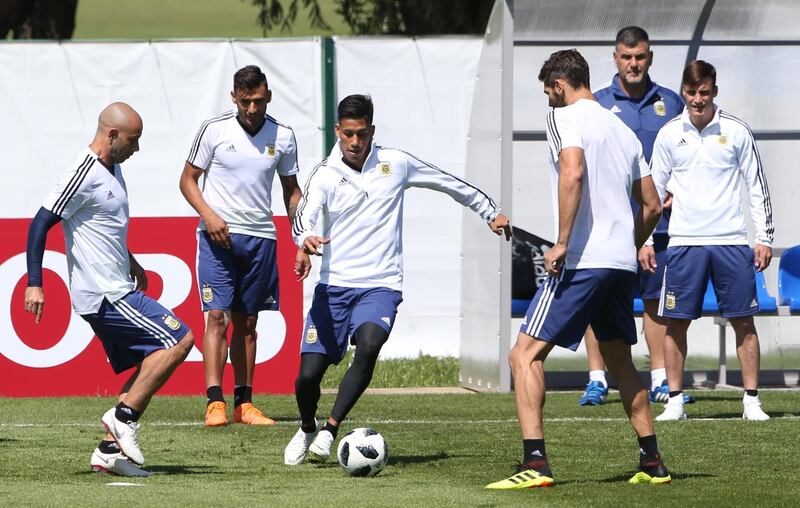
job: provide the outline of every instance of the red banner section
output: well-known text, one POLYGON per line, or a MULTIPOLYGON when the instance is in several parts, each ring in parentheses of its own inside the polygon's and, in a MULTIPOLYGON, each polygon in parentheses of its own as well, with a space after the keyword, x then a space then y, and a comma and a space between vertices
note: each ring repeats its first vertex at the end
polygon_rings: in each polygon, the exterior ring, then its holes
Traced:
MULTIPOLYGON (((0 308, 4 314, 0 322, 0 396, 115 395, 131 371, 116 376, 108 363, 101 344, 85 321, 72 312, 67 283, 67 269, 63 233, 60 227, 53 228, 48 237, 44 262, 44 285, 46 301, 42 322, 36 326, 33 315, 24 311, 24 294, 26 283, 25 251, 29 219, 0 219, 3 240, 0 244, 0 308)), ((197 245, 196 234, 197 219, 191 217, 165 218, 133 218, 129 227, 129 248, 148 273, 149 283, 147 294, 175 312, 193 330, 196 346, 159 393, 165 394, 205 394, 204 372, 201 352, 204 323, 197 287, 195 266, 197 245)), ((303 289, 293 272, 296 248, 292 244, 288 218, 274 217, 278 233, 278 256, 280 283, 280 312, 261 312, 259 316, 257 364, 254 385, 255 393, 292 393, 299 364, 299 350, 302 322, 303 289)), ((230 364, 225 370, 223 390, 232 393, 233 373, 230 364)))

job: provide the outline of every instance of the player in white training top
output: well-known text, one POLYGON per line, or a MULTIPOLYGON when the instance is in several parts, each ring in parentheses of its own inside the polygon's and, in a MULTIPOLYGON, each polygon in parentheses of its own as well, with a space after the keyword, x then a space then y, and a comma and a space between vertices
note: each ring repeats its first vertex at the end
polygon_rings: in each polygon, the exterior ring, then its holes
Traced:
POLYGON ((95 136, 89 147, 80 153, 45 200, 30 226, 27 249, 28 285, 25 294, 25 310, 36 314, 36 324, 41 320, 45 299, 42 283, 42 263, 47 233, 58 221, 63 224, 72 304, 76 313, 89 323, 104 347, 111 367, 118 374, 135 366, 135 370, 121 389, 117 406, 106 411, 101 420, 107 434, 92 454, 90 464, 93 470, 128 476, 148 476, 152 474, 136 466, 144 462, 138 439, 139 419, 153 396, 188 354, 193 344, 193 333, 173 313, 141 292, 147 287, 147 275, 127 248, 127 233, 129 218, 128 196, 120 165, 139 149, 138 143, 143 127, 141 118, 128 104, 116 102, 101 111, 95 136))
POLYGON ((285 449, 284 462, 288 465, 300 465, 310 455, 312 460, 326 460, 341 424, 370 382, 380 349, 389 337, 402 296, 402 214, 405 190, 410 187, 422 187, 443 192, 474 211, 499 235, 503 233, 510 239, 510 224, 489 196, 478 188, 401 150, 378 146, 374 143, 373 104, 369 95, 349 95, 338 104, 337 142, 328 158, 315 168, 309 177, 293 226, 295 241, 299 247, 296 271, 302 276, 309 269, 307 254, 319 255, 323 244, 321 278, 315 289, 313 303, 306 320, 301 349, 301 366, 294 388, 302 425, 285 449), (320 394, 320 382, 327 368, 344 358, 349 342, 355 345, 354 359, 341 382, 332 411, 323 428, 319 430, 315 417, 320 394), (324 217, 324 231, 318 236, 315 226, 320 215, 324 217))
POLYGON ((760 351, 753 315, 759 310, 754 272, 766 269, 770 264, 774 227, 767 180, 753 134, 744 122, 714 105, 717 93, 716 72, 711 64, 698 60, 688 64, 684 70, 681 90, 686 106, 684 113, 663 127, 657 137, 651 162, 654 179, 662 196, 672 195, 672 210, 666 268, 659 309, 660 315, 669 318, 665 349, 670 398, 658 420, 676 420, 686 418, 682 393, 683 369, 687 349, 686 334, 691 321, 701 316, 703 298, 710 276, 722 316, 728 319, 735 332, 744 388, 743 418, 753 420, 765 420, 770 417, 761 409, 758 394, 760 351), (749 247, 741 198, 742 184, 748 196, 750 212, 755 231, 755 249, 749 247))
POLYGON ((576 350, 588 325, 592 326, 608 369, 618 384, 623 406, 638 438, 640 451, 639 471, 629 480, 633 483, 669 483, 671 478, 660 457, 646 389, 631 359, 630 346, 637 342, 633 314, 633 284, 636 277, 637 253, 660 219, 660 203, 638 140, 633 132, 616 116, 598 103, 590 91, 588 64, 577 50, 563 50, 552 54, 542 67, 538 77, 553 109, 547 116, 547 135, 552 176, 552 189, 557 242, 544 256, 549 277, 536 293, 508 358, 514 378, 516 404, 522 438, 523 458, 516 472, 508 478, 489 484, 485 488, 505 490, 551 486, 554 481, 547 456, 543 430, 543 408, 545 399, 544 362, 555 345, 576 350), (634 218, 630 205, 631 196, 642 205, 634 218))
POLYGON ((252 404, 252 389, 255 367, 258 311, 279 309, 279 294, 276 232, 272 217, 272 183, 277 172, 283 189, 284 204, 291 222, 301 195, 297 180, 297 147, 293 131, 265 113, 272 96, 266 77, 257 66, 249 65, 235 72, 231 96, 236 109, 206 121, 202 124, 192 145, 180 180, 180 190, 201 218, 198 230, 198 282, 203 310, 206 314, 206 329, 203 341, 203 355, 207 391, 206 426, 215 427, 228 425, 227 410, 222 390, 222 377, 228 353, 226 337, 229 323, 233 324, 229 357, 235 373, 233 422, 256 425, 275 425, 273 421, 252 404), (198 184, 203 176, 202 190, 198 184))

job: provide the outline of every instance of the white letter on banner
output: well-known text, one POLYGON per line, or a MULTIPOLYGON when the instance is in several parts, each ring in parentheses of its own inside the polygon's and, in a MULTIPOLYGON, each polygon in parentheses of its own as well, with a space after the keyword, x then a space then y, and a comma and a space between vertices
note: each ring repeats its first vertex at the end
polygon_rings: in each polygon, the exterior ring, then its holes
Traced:
MULTIPOLYGON (((38 368, 48 368, 68 362, 77 356, 88 346, 94 335, 90 325, 70 311, 69 324, 65 334, 54 346, 46 350, 32 349, 18 337, 13 326, 11 314, 12 294, 18 280, 27 273, 26 254, 23 252, 5 261, 0 267, 0 308, 7 309, 8 314, 4 315, 0 327, 0 353, 12 361, 23 366, 38 368)), ((53 271, 64 281, 68 280, 66 257, 63 253, 47 250, 43 260, 43 267, 53 271)), ((58 303, 50 303, 51 307, 58 303)), ((29 318, 34 319, 32 313, 29 318)))

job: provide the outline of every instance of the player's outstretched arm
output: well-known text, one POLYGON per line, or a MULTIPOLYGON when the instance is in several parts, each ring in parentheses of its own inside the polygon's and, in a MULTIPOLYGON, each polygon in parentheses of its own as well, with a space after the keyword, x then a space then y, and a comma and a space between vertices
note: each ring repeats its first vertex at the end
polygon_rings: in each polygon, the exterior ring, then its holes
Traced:
POLYGON ((224 248, 229 249, 231 245, 231 237, 229 232, 227 223, 206 203, 204 199, 198 183, 200 177, 203 173, 203 170, 186 161, 180 179, 179 187, 186 200, 198 213, 205 223, 207 232, 214 243, 224 248))
POLYGON ((511 239, 512 235, 512 231, 510 221, 507 216, 501 213, 498 213, 493 220, 488 223, 488 225, 493 232, 499 236, 505 234, 505 240, 507 241, 511 239))

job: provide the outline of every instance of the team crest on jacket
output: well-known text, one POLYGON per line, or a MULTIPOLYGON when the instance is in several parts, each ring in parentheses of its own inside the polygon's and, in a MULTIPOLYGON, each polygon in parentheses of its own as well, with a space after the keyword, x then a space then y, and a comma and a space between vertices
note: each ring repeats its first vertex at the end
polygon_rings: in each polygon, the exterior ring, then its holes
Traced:
POLYGON ((663 100, 657 100, 653 105, 654 111, 657 116, 661 116, 662 117, 666 115, 666 106, 663 100))
POLYGON ((202 299, 204 303, 210 303, 213 299, 213 292, 212 288, 208 286, 204 286, 202 289, 202 299))
POLYGON ((267 155, 270 157, 275 157, 276 155, 276 150, 274 145, 267 145, 266 148, 267 155))
POLYGON ((312 326, 307 329, 305 340, 307 344, 311 344, 316 343, 318 338, 316 327, 312 326))
POLYGON ((178 330, 180 327, 180 323, 177 319, 170 315, 164 315, 163 318, 164 323, 171 329, 174 330, 178 330))
POLYGON ((718 142, 719 144, 724 146, 727 145, 728 141, 728 139, 726 135, 724 134, 720 134, 718 138, 718 142))
POLYGON ((389 176, 392 172, 391 168, 391 164, 387 162, 384 162, 379 164, 379 168, 380 172, 383 176, 389 176))
POLYGON ((666 309, 671 310, 675 309, 676 303, 676 298, 674 294, 675 293, 669 292, 666 294, 665 301, 665 305, 666 309))

